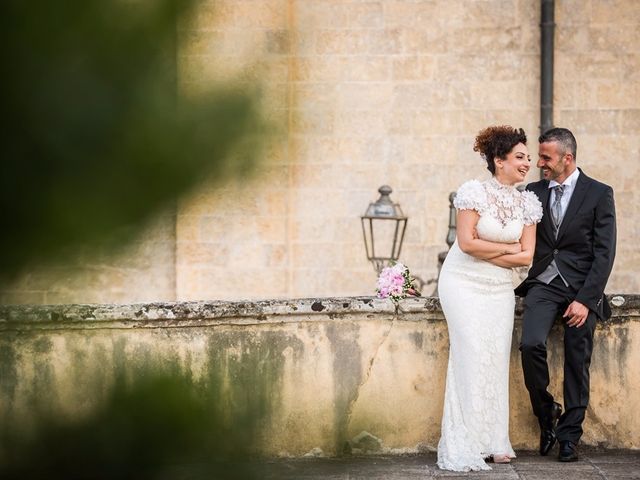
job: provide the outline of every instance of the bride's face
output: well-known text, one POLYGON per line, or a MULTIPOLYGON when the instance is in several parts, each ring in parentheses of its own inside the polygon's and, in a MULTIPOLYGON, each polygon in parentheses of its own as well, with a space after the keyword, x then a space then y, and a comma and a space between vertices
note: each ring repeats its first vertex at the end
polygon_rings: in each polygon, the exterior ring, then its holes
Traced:
POLYGON ((505 184, 514 184, 523 182, 530 168, 530 164, 531 160, 526 145, 519 143, 507 154, 505 159, 498 159, 496 163, 497 168, 496 173, 498 180, 505 184))

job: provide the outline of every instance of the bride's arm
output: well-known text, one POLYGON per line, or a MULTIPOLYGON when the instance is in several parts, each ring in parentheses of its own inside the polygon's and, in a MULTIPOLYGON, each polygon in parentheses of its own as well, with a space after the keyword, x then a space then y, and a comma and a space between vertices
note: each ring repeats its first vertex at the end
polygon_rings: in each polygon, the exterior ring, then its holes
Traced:
POLYGON ((474 210, 460 210, 457 214, 457 238, 460 249, 464 252, 476 258, 486 260, 510 254, 517 254, 522 251, 521 244, 517 242, 509 244, 494 242, 479 239, 475 233, 476 226, 480 217, 478 213, 474 210))
POLYGON ((532 260, 535 248, 536 236, 536 224, 527 225, 523 228, 523 232, 520 240, 520 244, 522 247, 522 251, 515 254, 506 254, 486 260, 496 265, 509 268, 523 266, 529 266, 532 260))

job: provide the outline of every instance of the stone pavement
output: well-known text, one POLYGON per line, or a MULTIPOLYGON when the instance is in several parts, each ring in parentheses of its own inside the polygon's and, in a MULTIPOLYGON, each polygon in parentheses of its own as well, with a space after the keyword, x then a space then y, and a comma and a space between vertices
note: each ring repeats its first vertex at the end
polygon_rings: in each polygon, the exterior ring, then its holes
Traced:
POLYGON ((574 463, 560 463, 555 456, 542 457, 532 452, 517 452, 518 458, 507 465, 492 465, 492 471, 462 473, 439 470, 435 465, 436 453, 407 456, 346 457, 334 459, 325 458, 281 459, 268 462, 262 472, 264 479, 284 480, 422 480, 443 477, 447 479, 478 478, 503 480, 512 479, 541 480, 545 479, 588 480, 617 480, 640 479, 640 451, 622 451, 580 450, 581 457, 579 461, 574 463))

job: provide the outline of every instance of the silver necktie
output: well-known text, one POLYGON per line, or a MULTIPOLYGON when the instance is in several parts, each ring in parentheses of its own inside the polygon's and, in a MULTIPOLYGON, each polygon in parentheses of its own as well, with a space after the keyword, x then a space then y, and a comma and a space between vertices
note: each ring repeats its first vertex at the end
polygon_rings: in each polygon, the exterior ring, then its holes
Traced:
POLYGON ((561 199, 563 194, 564 188, 563 184, 553 187, 555 194, 555 199, 552 206, 551 211, 555 229, 556 235, 562 220, 562 214, 561 199))

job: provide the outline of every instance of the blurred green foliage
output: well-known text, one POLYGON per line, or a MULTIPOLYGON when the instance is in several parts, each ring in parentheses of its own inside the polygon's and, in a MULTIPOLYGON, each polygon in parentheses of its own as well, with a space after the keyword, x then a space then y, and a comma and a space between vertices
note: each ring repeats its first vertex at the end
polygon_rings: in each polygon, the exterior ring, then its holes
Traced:
MULTIPOLYGON (((205 178, 220 180, 250 171, 268 127, 258 111, 256 90, 216 83, 208 93, 195 96, 177 95, 177 28, 196 4, 196 0, 84 0, 77 2, 3 0, 0 4, 0 62, 2 69, 0 146, 3 158, 0 179, 1 234, 0 239, 0 282, 9 281, 23 269, 63 259, 79 248, 118 246, 130 238, 156 213, 174 205, 177 198, 205 178)), ((182 377, 151 374, 140 375, 130 384, 120 381, 102 407, 83 419, 68 420, 33 411, 36 428, 30 432, 3 424, 0 436, 0 478, 92 479, 119 478, 201 478, 251 478, 255 475, 246 459, 254 443, 260 407, 231 415, 221 410, 219 390, 193 385, 182 377)))
POLYGON ((0 208, 3 228, 0 237, 0 279, 8 280, 25 267, 60 258, 80 246, 117 245, 133 235, 155 213, 174 204, 175 199, 204 178, 219 178, 248 171, 253 163, 253 153, 266 127, 256 107, 256 95, 235 85, 215 85, 209 93, 193 97, 177 94, 177 28, 180 19, 187 19, 194 0, 83 0, 79 2, 4 0, 0 4, 0 40, 3 71, 0 98, 3 122, 0 134, 3 161, 0 182, 0 208))
POLYGON ((249 479, 258 477, 258 460, 252 457, 259 420, 259 409, 223 411, 220 400, 220 383, 207 384, 206 388, 194 385, 183 376, 155 373, 151 370, 139 376, 132 382, 125 382, 122 376, 102 406, 86 417, 74 422, 48 414, 46 406, 42 405, 33 412, 36 426, 30 431, 18 425, 4 425, 0 443, 0 477, 9 480, 40 478, 53 480, 72 479, 249 479))

